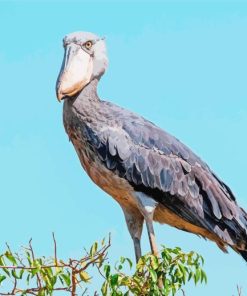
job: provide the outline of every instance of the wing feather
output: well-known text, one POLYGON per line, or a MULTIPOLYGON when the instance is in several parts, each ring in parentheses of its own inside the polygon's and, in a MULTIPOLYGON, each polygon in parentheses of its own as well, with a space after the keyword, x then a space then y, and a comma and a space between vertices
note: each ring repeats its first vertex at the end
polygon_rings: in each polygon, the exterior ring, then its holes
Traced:
POLYGON ((203 161, 198 157, 187 147, 178 140, 153 124, 139 116, 108 103, 107 106, 109 115, 109 105, 112 108, 110 117, 114 123, 103 130, 98 130, 97 134, 87 132, 88 141, 94 146, 95 154, 98 154, 99 158, 108 169, 113 171, 121 177, 127 179, 136 190, 145 192, 151 196, 160 203, 187 221, 200 227, 203 227, 219 236, 221 236, 226 243, 231 244, 232 240, 238 243, 243 243, 243 238, 246 242, 247 217, 246 213, 237 205, 234 195, 227 185, 217 177, 203 161))

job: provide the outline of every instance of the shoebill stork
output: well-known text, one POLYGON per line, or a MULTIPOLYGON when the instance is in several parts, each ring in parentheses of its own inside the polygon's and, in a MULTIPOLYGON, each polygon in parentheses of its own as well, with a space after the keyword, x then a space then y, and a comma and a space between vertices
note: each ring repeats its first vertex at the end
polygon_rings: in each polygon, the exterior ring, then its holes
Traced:
POLYGON ((58 101, 64 100, 63 119, 65 129, 77 153, 82 166, 94 183, 100 187, 117 201, 122 208, 130 234, 134 243, 136 261, 141 257, 141 248, 140 241, 144 222, 146 223, 151 249, 154 254, 158 254, 153 225, 153 221, 168 224, 182 230, 193 233, 213 241, 225 252, 228 245, 247 260, 247 214, 237 203, 233 193, 227 185, 194 153, 177 139, 151 122, 134 113, 109 102, 101 100, 97 94, 97 86, 108 65, 105 41, 92 33, 84 32, 75 32, 64 37, 63 44, 65 52, 61 69, 57 81, 56 90, 58 101))

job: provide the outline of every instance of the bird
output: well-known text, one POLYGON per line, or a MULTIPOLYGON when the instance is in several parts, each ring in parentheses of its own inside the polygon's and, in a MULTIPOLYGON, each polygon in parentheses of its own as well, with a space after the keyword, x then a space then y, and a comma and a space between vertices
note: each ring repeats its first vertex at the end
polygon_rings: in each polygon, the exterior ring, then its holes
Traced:
POLYGON ((141 237, 144 223, 146 226, 152 254, 158 255, 159 251, 154 230, 154 222, 169 225, 181 230, 192 233, 215 242, 222 251, 227 252, 227 247, 231 248, 239 254, 247 261, 247 214, 244 209, 239 206, 232 191, 210 168, 206 163, 175 137, 141 116, 107 101, 101 100, 97 93, 98 82, 107 69, 108 61, 105 39, 89 32, 78 31, 67 35, 63 38, 64 56, 61 68, 56 83, 56 95, 58 100, 63 102, 63 121, 66 132, 75 149, 83 168, 95 184, 111 196, 119 204, 122 209, 130 235, 133 241, 136 261, 142 256, 141 247, 141 237))

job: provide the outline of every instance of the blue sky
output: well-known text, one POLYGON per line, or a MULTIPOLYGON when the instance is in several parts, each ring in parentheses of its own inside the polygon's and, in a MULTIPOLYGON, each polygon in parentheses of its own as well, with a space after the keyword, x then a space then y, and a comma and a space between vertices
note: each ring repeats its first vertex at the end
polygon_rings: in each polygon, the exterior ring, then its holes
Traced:
MULTIPOLYGON (((247 149, 246 129, 247 123, 247 90, 246 85, 247 73, 247 1, 155 2, 143 1, 114 3, 108 2, 62 1, 44 2, 0 1, 0 69, 1 91, 0 125, 1 229, 1 250, 6 241, 16 248, 26 243, 31 236, 38 253, 48 255, 52 253, 51 232, 55 231, 59 247, 59 255, 65 258, 80 255, 83 248, 112 232, 112 242, 111 257, 114 262, 122 255, 134 258, 132 243, 126 228, 121 209, 113 200, 93 184, 82 170, 73 148, 65 134, 62 123, 62 104, 57 103, 54 89, 63 54, 62 37, 67 33, 80 30, 93 32, 106 37, 109 59, 109 69, 100 83, 99 92, 101 97, 141 114, 176 136, 203 158, 210 166, 234 191, 240 204, 247 209, 246 169, 247 165, 246 153, 247 149)), ((185 289, 188 296, 225 295, 236 295, 236 284, 242 286, 247 294, 247 265, 238 255, 230 251, 229 255, 225 255, 213 244, 190 234, 181 232, 164 225, 155 225, 158 242, 171 247, 180 246, 185 250, 195 250, 204 256, 209 281, 207 286, 194 288, 191 284, 185 289)), ((144 229, 143 250, 149 251, 147 236, 144 229)))

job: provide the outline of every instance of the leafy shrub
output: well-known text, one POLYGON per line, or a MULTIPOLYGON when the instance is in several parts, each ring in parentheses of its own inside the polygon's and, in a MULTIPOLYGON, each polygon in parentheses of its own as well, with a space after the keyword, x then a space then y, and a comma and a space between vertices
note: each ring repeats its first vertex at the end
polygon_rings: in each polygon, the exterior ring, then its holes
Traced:
MULTIPOLYGON (((108 241, 102 240, 101 244, 96 241, 81 259, 69 259, 65 262, 57 257, 57 247, 55 238, 53 234, 54 246, 54 255, 52 258, 36 257, 30 240, 28 247, 24 247, 19 253, 14 253, 7 244, 7 250, 0 257, 0 295, 30 295, 45 296, 53 295, 54 291, 63 293, 67 291, 70 295, 76 296, 79 289, 84 296, 91 283, 90 268, 96 268, 103 278, 103 283, 100 292, 102 296, 126 296, 130 295, 143 296, 175 295, 188 281, 193 280, 196 285, 199 282, 207 282, 206 273, 202 270, 203 258, 195 252, 184 253, 180 248, 167 248, 163 246, 159 257, 149 254, 142 256, 135 267, 130 259, 121 257, 118 263, 113 267, 108 264, 107 253, 111 243, 110 236, 108 241), (6 282, 8 288, 12 282, 12 286, 9 291, 2 291, 6 282), (128 274, 123 271, 127 269, 134 270, 132 274, 128 274)), ((94 295, 100 295, 96 290, 94 295)))

